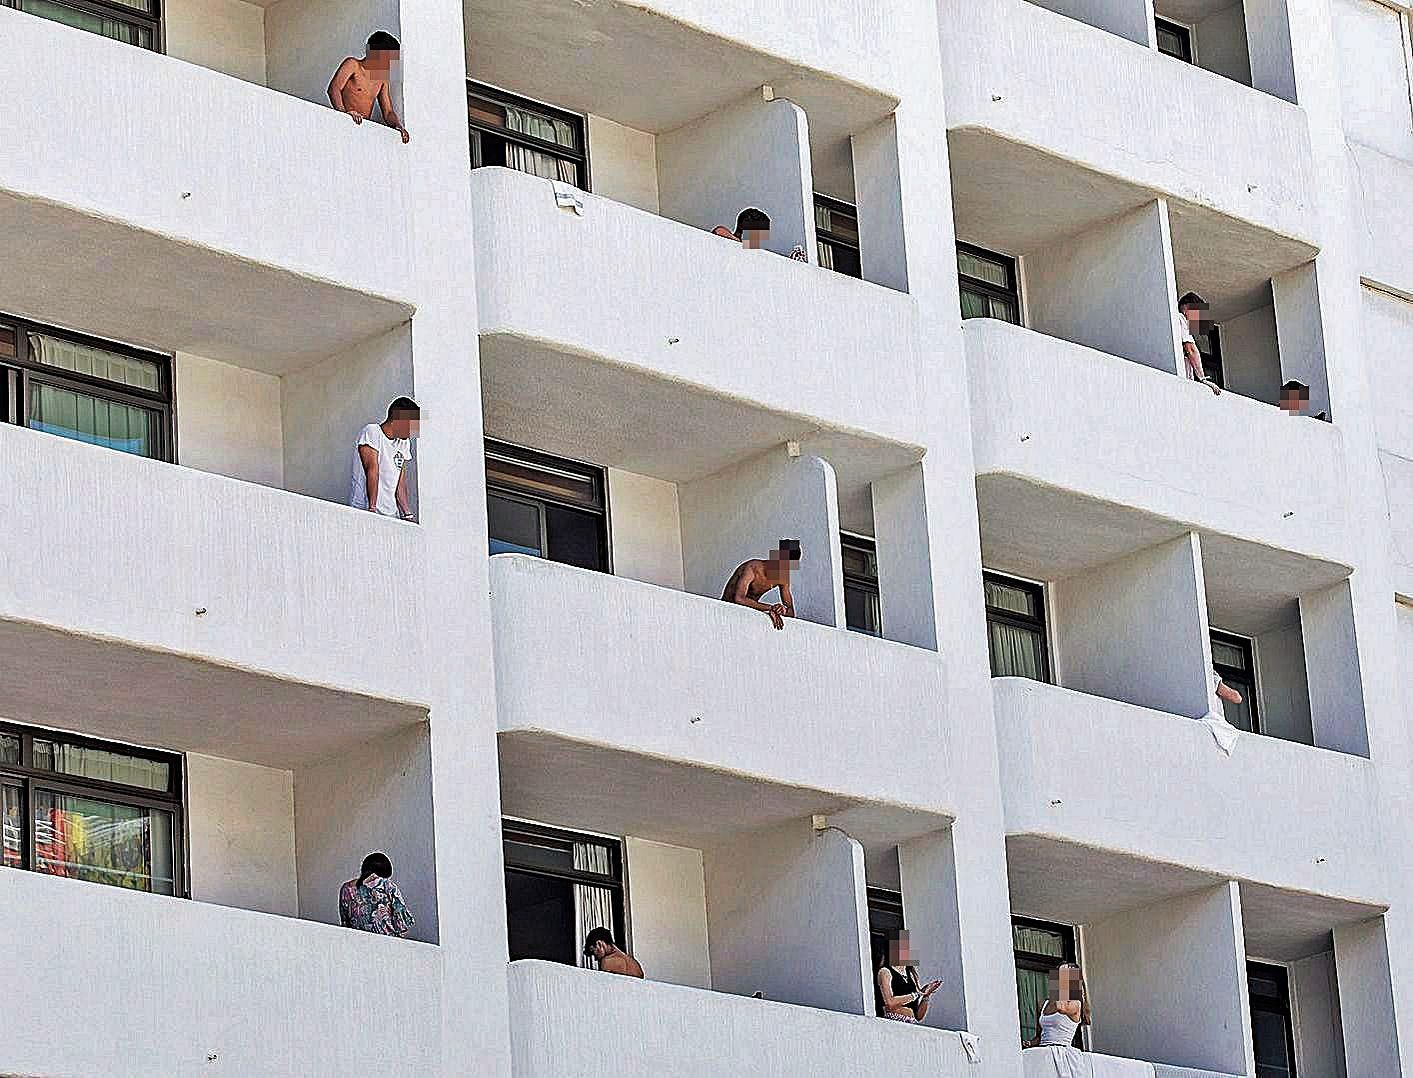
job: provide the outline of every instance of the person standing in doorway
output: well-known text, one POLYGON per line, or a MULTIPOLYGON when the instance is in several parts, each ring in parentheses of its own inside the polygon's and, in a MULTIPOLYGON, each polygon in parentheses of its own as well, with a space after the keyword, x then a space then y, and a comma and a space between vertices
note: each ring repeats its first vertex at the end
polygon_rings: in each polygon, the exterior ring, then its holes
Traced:
POLYGON ((356 445, 350 491, 350 506, 388 516, 397 516, 404 520, 415 521, 410 504, 407 475, 413 456, 411 441, 418 433, 421 408, 409 397, 399 397, 390 404, 386 419, 381 423, 369 423, 362 429, 356 445))
POLYGON ((922 985, 918 974, 916 962, 911 953, 909 937, 906 929, 900 929, 890 935, 885 963, 877 971, 876 980, 883 1007, 883 1018, 913 1024, 921 1023, 928 1013, 930 997, 941 987, 942 982, 938 979, 922 985))
POLYGON ((1187 376, 1208 386, 1216 396, 1221 394, 1221 388, 1205 373, 1200 352, 1196 346, 1194 332, 1199 332, 1202 313, 1208 309, 1208 305, 1197 293, 1189 292, 1180 297, 1174 316, 1174 328, 1180 343, 1181 359, 1185 367, 1187 376))

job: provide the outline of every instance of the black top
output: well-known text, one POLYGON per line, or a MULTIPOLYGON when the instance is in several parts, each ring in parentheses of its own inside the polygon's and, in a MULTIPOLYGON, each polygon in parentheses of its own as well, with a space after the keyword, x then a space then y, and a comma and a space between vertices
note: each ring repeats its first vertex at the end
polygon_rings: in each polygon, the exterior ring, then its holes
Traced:
MULTIPOLYGON (((893 996, 901 996, 920 991, 921 986, 916 969, 912 966, 906 967, 906 975, 900 973, 891 966, 885 966, 891 977, 891 991, 893 996)), ((906 1005, 913 1013, 917 1017, 918 1003, 914 1002, 906 1005)))

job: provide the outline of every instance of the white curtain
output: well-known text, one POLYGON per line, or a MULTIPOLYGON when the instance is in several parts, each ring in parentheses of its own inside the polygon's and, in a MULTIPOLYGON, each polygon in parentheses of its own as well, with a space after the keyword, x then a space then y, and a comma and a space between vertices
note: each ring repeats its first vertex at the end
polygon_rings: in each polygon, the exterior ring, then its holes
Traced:
POLYGON ((100 378, 123 385, 156 392, 160 389, 160 372, 157 364, 149 360, 126 356, 98 348, 41 334, 29 333, 28 338, 31 358, 38 363, 58 369, 100 378))
POLYGON ((543 178, 560 181, 579 186, 577 163, 560 159, 532 148, 511 144, 506 144, 507 164, 512 168, 543 178))
MULTIPOLYGON (((597 885, 576 883, 573 888, 580 955, 577 961, 581 967, 593 968, 594 959, 581 953, 583 940, 595 928, 602 927, 614 932, 613 894, 611 889, 597 885)), ((572 848, 573 865, 576 870, 608 875, 612 870, 609 848, 599 844, 575 842, 572 848)))

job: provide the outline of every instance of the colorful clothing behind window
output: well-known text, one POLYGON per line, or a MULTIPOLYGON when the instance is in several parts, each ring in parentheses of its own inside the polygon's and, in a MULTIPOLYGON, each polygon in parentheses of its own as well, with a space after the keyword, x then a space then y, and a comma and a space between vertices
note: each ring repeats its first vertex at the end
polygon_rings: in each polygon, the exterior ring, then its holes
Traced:
POLYGON ((339 899, 340 920, 343 926, 377 934, 403 936, 415 926, 415 920, 405 903, 395 883, 389 878, 371 876, 362 881, 350 880, 341 887, 339 899))

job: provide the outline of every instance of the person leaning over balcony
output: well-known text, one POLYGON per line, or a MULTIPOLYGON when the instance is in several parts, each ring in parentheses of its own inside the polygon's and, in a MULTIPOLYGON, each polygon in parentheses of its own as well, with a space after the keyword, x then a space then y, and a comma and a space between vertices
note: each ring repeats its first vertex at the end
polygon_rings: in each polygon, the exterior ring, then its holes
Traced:
POLYGON ((913 1024, 920 1023, 927 1015, 931 996, 941 987, 942 982, 938 979, 922 985, 917 971, 916 962, 911 953, 908 931, 902 928, 889 934, 887 956, 875 975, 883 1009, 882 1018, 913 1024))
POLYGON ((1174 327, 1180 341, 1181 359, 1185 366, 1187 376, 1208 386, 1216 395, 1220 395, 1221 389, 1204 371, 1201 355, 1196 345, 1193 330, 1199 324, 1202 312, 1208 309, 1208 304, 1195 292, 1188 292, 1179 299, 1174 315, 1174 327))
POLYGON ((633 956, 620 948, 615 944, 611 933, 605 927, 596 927, 589 932, 586 938, 583 953, 596 959, 599 964, 599 969, 604 972, 643 979, 644 975, 642 967, 633 956))
POLYGON ((777 630, 783 629, 783 619, 796 617, 790 586, 790 574, 793 564, 801 560, 801 547, 798 539, 782 539, 767 559, 754 559, 741 563, 732 573, 720 597, 725 601, 744 606, 766 613, 777 630), (779 588, 780 603, 768 605, 759 601, 767 592, 779 588))
MULTIPOLYGON (((747 207, 738 216, 736 227, 734 231, 725 226, 717 226, 713 231, 713 235, 737 241, 745 247, 755 249, 762 248, 768 238, 771 227, 771 220, 765 212, 755 207, 747 207)), ((789 257, 796 261, 808 261, 807 254, 802 246, 796 244, 789 257)))
POLYGON ((418 433, 421 409, 410 397, 399 397, 390 404, 386 419, 381 423, 369 423, 362 429, 356 445, 350 491, 350 506, 388 516, 399 516, 402 520, 415 521, 409 502, 407 475, 413 456, 410 439, 418 433))
POLYGON ((351 116, 357 125, 371 118, 375 102, 380 107, 384 124, 398 131, 405 145, 410 137, 392 106, 389 88, 392 67, 400 52, 398 39, 383 31, 377 31, 368 38, 365 57, 347 57, 340 64, 328 87, 328 96, 334 108, 351 116))
MULTIPOLYGON (((1079 1049, 1072 1046, 1078 1027, 1091 1024, 1091 1013, 1083 976, 1079 966, 1072 963, 1064 963, 1050 974, 1048 998, 1038 1008, 1039 1035, 1024 1047, 1048 1051, 1054 1074, 1060 1078, 1066 1078, 1088 1072, 1079 1049)), ((1027 1075, 1034 1072, 1027 1066, 1027 1075)))
POLYGON ((359 878, 345 882, 340 889, 339 900, 340 923, 345 927, 377 934, 404 936, 415 926, 415 919, 407 907, 399 890, 391 878, 393 871, 390 860, 382 851, 368 854, 363 861, 359 878))

